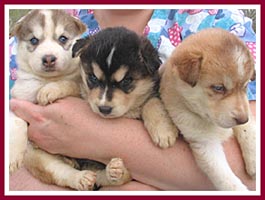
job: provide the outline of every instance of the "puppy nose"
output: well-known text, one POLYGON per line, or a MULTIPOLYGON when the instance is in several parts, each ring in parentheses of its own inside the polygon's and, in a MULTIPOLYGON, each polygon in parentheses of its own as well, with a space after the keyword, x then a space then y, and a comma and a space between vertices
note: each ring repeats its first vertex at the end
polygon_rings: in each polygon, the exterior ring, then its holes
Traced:
POLYGON ((54 67, 56 59, 58 59, 53 55, 46 55, 42 57, 42 62, 43 66, 48 67, 46 68, 50 68, 54 67))
POLYGON ((112 107, 108 106, 99 106, 99 111, 103 114, 107 115, 111 113, 112 109, 112 107))
POLYGON ((247 123, 249 119, 248 116, 244 117, 245 116, 240 116, 236 118, 234 118, 235 120, 238 125, 247 123))

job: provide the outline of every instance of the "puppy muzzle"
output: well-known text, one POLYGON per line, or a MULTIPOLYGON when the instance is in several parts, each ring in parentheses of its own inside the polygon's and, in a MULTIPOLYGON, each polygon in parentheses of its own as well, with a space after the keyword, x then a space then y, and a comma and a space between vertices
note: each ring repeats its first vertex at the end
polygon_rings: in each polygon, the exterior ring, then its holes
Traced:
POLYGON ((44 66, 44 70, 47 71, 53 71, 55 70, 55 66, 57 58, 53 55, 46 55, 42 57, 42 65, 44 66))
POLYGON ((104 115, 109 115, 111 113, 112 109, 112 107, 108 106, 99 106, 98 108, 101 114, 102 113, 104 115))

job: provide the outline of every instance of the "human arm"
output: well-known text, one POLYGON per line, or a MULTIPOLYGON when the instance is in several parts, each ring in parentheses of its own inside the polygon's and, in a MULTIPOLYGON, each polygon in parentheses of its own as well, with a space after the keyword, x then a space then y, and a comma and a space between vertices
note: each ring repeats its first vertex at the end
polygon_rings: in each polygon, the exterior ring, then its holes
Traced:
MULTIPOLYGON (((119 157, 123 159, 126 165, 132 174, 132 177, 138 181, 165 190, 213 190, 213 186, 207 178, 196 165, 190 150, 187 144, 182 139, 178 139, 176 145, 171 148, 162 150, 153 144, 141 121, 123 118, 115 119, 103 119, 92 112, 86 102, 77 98, 70 97, 59 101, 45 107, 38 106, 25 101, 15 100, 11 100, 11 109, 18 115, 30 123, 28 135, 40 147, 52 153, 57 153, 74 157, 94 159, 106 164, 112 157, 119 157)), ((229 163, 234 172, 238 175, 249 188, 255 189, 255 182, 249 178, 244 169, 244 165, 239 147, 235 139, 231 139, 224 144, 225 152, 229 163)))

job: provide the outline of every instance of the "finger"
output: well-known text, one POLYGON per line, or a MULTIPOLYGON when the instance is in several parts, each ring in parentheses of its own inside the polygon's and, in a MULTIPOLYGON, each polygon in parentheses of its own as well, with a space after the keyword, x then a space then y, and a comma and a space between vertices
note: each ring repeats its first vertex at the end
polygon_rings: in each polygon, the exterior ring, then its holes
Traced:
POLYGON ((44 119, 40 113, 41 113, 41 111, 42 107, 27 101, 15 99, 11 99, 10 102, 10 108, 17 116, 30 123, 31 122, 34 120, 35 121, 41 121, 44 119))

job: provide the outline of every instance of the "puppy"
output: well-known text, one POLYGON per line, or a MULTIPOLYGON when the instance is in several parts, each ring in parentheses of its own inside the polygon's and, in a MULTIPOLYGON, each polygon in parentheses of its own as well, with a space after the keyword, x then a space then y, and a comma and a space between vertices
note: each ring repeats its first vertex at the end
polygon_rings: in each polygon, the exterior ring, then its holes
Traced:
MULTIPOLYGON (((48 10, 33 10, 21 19, 15 26, 13 33, 18 38, 18 43, 16 61, 18 65, 17 78, 14 86, 11 91, 11 97, 21 99, 44 105, 51 103, 57 99, 70 95, 75 96, 80 96, 80 91, 78 83, 81 80, 78 65, 78 60, 71 57, 71 46, 87 28, 78 20, 68 15, 62 11, 56 10, 52 11, 48 10)), ((27 123, 10 112, 10 163, 9 168, 11 173, 21 166, 23 160, 23 156, 27 145, 27 123)))
MULTIPOLYGON (((60 10, 34 10, 20 20, 13 31, 18 40, 17 63, 19 67, 18 74, 18 78, 11 92, 13 97, 30 101, 42 105, 46 105, 66 96, 80 96, 80 87, 81 79, 79 67, 79 58, 72 58, 72 48, 74 43, 81 35, 86 30, 86 26, 77 19, 60 10)), ((35 148, 30 142, 27 147, 27 123, 13 114, 11 114, 10 121, 10 144, 9 142, 10 160, 9 169, 11 174, 24 163, 25 167, 35 176, 44 182, 72 188, 78 190, 92 190, 96 184, 98 185, 119 184, 124 176, 128 176, 127 169, 125 168, 121 159, 117 158, 112 159, 106 168, 100 165, 86 167, 87 163, 82 160, 74 160, 58 155, 52 155, 40 149, 35 148), (96 183, 96 176, 99 177, 96 183)))
POLYGON ((151 137, 155 144, 162 148, 166 148, 172 146, 175 142, 178 131, 169 117, 158 95, 158 88, 159 80, 158 69, 161 63, 157 52, 153 47, 149 40, 143 37, 140 37, 135 33, 123 27, 116 27, 114 28, 108 28, 103 30, 94 36, 84 39, 78 40, 73 49, 73 56, 80 56, 81 62, 81 74, 83 82, 82 93, 84 99, 86 99, 94 112, 105 118, 112 118, 125 117, 137 119, 142 119, 151 137))
POLYGON ((198 165, 208 176, 214 185, 218 190, 247 190, 246 186, 235 175, 230 168, 225 157, 222 147, 222 142, 224 141, 234 133, 241 147, 242 152, 247 172, 251 177, 255 178, 256 170, 255 161, 256 157, 255 148, 255 124, 251 116, 246 91, 247 84, 254 74, 254 62, 250 53, 242 41, 236 36, 224 30, 213 28, 201 31, 185 39, 174 51, 166 63, 162 77, 160 88, 161 96, 166 108, 174 122, 190 145, 198 165))

